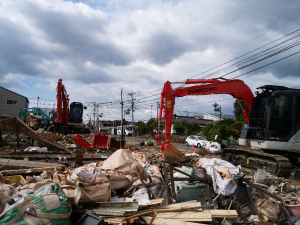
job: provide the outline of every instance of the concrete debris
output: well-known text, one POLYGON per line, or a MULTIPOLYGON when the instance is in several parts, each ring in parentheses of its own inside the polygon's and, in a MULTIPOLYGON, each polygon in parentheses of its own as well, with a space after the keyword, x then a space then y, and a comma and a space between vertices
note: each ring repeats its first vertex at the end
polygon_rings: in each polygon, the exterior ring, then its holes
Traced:
MULTIPOLYGON (((290 180, 275 176, 262 169, 255 172, 243 170, 241 166, 235 166, 228 162, 220 159, 219 146, 212 142, 209 148, 202 148, 193 152, 181 149, 191 160, 183 163, 174 163, 163 160, 160 148, 156 145, 140 145, 141 141, 133 141, 127 138, 126 142, 114 139, 114 149, 96 147, 94 134, 81 134, 82 140, 90 144, 90 149, 81 148, 71 140, 78 134, 70 134, 64 135, 47 132, 40 128, 34 132, 45 140, 69 151, 57 151, 42 145, 22 134, 6 133, 1 135, 5 143, 0 152, 0 166, 2 165, 0 177, 0 221, 10 220, 8 211, 20 206, 27 197, 42 198, 47 206, 53 205, 62 211, 68 224, 74 224, 82 218, 91 215, 102 220, 107 224, 126 224, 130 223, 143 224, 178 224, 182 225, 205 224, 288 224, 293 222, 297 225, 300 214, 300 186, 290 180), (21 147, 16 147, 17 138, 21 147), (52 187, 56 190, 49 190, 48 186, 52 187), (59 208, 57 199, 61 199, 59 208), (50 195, 53 199, 49 198, 44 195, 50 195)), ((31 211, 32 215, 38 218, 38 213, 31 211)), ((30 210, 37 206, 29 205, 30 210)), ((180 141, 185 138, 175 137, 180 141)), ((144 140, 144 144, 150 141, 144 140)))

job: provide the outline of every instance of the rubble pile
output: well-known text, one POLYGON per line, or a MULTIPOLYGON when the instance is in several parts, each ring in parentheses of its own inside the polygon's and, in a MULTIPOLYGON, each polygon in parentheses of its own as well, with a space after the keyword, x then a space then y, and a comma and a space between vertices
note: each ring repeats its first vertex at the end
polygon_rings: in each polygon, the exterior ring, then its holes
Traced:
MULTIPOLYGON (((300 186, 287 179, 272 175, 264 170, 250 171, 245 170, 222 159, 219 151, 210 151, 209 146, 192 151, 182 150, 189 159, 187 162, 177 163, 165 161, 158 146, 148 146, 128 141, 125 148, 112 151, 100 160, 100 149, 93 149, 88 151, 77 146, 72 142, 73 135, 59 135, 52 133, 41 133, 43 137, 51 141, 70 148, 72 154, 63 153, 59 156, 55 153, 54 158, 60 157, 60 164, 51 163, 52 152, 40 152, 38 157, 46 157, 48 161, 40 162, 28 160, 12 160, 3 158, 0 179, 0 224, 21 224, 25 221, 29 224, 75 224, 79 221, 90 218, 101 221, 106 224, 180 224, 184 225, 203 224, 271 224, 297 224, 300 214, 300 186), (11 170, 6 168, 19 166, 19 170, 11 170), (83 158, 78 163, 79 155, 83 158), (75 161, 70 163, 76 157, 75 161)), ((93 134, 87 134, 82 137, 89 143, 93 143, 93 134)), ((1 135, 6 141, 13 135, 1 135)), ((214 148, 219 148, 213 143, 209 144, 214 148)), ((26 152, 16 151, 19 155, 26 152)), ((33 152, 25 154, 36 154, 33 152)))

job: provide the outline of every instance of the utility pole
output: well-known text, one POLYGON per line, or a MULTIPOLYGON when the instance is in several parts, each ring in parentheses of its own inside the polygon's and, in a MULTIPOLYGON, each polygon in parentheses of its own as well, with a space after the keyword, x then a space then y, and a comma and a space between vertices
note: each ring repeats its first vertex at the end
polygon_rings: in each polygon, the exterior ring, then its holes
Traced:
POLYGON ((154 105, 151 105, 151 120, 152 118, 152 106, 154 105))
POLYGON ((98 109, 100 105, 104 104, 113 103, 111 102, 107 102, 103 103, 97 103, 96 107, 97 105, 97 130, 100 131, 101 130, 101 126, 100 125, 100 130, 99 129, 99 125, 101 124, 99 120, 99 114, 98 109))
POLYGON ((36 97, 38 98, 37 103, 37 107, 38 109, 38 104, 40 97, 36 97))
MULTIPOLYGON (((159 106, 159 102, 157 102, 157 134, 159 134, 159 130, 160 126, 158 119, 158 114, 159 106)), ((157 139, 157 143, 158 145, 158 141, 157 139)))
POLYGON ((134 100, 133 96, 135 93, 134 94, 132 89, 132 93, 129 93, 129 94, 132 98, 131 104, 132 118, 132 131, 134 137, 135 128, 134 130, 134 100))
POLYGON ((133 115, 134 109, 134 100, 133 96, 135 93, 134 94, 132 90, 132 93, 129 93, 129 94, 132 98, 131 104, 132 118, 132 125, 134 125, 134 113, 133 115))
POLYGON ((220 104, 220 127, 219 131, 220 139, 220 146, 222 144, 221 131, 221 124, 222 118, 221 114, 222 116, 221 106, 220 104))
POLYGON ((122 100, 122 93, 123 87, 121 90, 121 104, 120 102, 121 106, 121 139, 123 140, 124 139, 123 132, 123 104, 124 104, 122 100))
POLYGON ((188 117, 188 113, 189 113, 187 109, 186 111, 183 112, 185 112, 187 117, 188 117))
POLYGON ((95 119, 96 109, 96 100, 94 103, 94 114, 93 112, 94 116, 94 127, 95 125, 95 121, 96 123, 95 119))
POLYGON ((97 123, 96 128, 97 128, 97 132, 99 132, 99 117, 98 110, 99 104, 96 105, 97 109, 97 121, 96 119, 97 123))
POLYGON ((221 110, 221 105, 219 105, 216 103, 215 103, 211 106, 214 106, 214 111, 216 112, 220 112, 220 117, 219 132, 219 138, 218 138, 220 142, 220 145, 222 143, 221 132, 221 121, 222 119, 221 114, 222 114, 221 110), (216 107, 220 106, 219 108, 216 107))

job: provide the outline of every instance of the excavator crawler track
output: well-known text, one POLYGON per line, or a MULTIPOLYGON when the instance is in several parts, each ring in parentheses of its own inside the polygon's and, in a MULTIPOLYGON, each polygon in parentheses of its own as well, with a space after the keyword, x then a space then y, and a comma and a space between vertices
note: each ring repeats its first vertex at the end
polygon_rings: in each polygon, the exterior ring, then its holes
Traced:
POLYGON ((289 177, 292 169, 292 165, 289 159, 281 155, 269 154, 259 150, 253 150, 230 148, 225 148, 222 152, 222 157, 226 160, 236 165, 240 165, 243 167, 251 169, 263 169, 277 176, 284 177, 289 177))

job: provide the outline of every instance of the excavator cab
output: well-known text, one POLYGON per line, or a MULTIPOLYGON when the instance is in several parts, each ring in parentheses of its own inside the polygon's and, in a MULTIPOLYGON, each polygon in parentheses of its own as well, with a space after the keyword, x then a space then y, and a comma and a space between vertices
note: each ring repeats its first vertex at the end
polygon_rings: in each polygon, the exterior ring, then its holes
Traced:
POLYGON ((76 123, 80 124, 84 121, 82 119, 83 113, 83 104, 80 102, 73 102, 70 104, 69 117, 69 123, 76 123))
POLYGON ((259 88, 263 90, 254 98, 252 110, 250 118, 249 131, 247 135, 247 139, 254 139, 258 140, 271 141, 288 142, 298 131, 300 127, 300 93, 298 89, 293 89, 281 86, 276 86, 268 85, 259 88))

